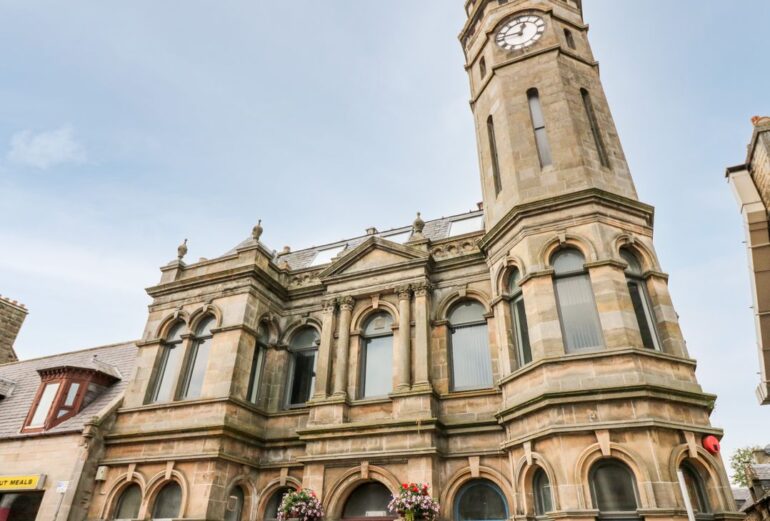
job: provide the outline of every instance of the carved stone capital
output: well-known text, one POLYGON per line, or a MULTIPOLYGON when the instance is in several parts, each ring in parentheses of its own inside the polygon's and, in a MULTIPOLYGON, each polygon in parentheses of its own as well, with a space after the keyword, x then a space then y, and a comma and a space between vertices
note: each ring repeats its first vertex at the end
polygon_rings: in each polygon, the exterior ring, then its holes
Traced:
POLYGON ((433 288, 430 283, 420 283, 412 286, 412 288, 416 297, 425 297, 429 295, 433 288))
POLYGON ((322 300, 323 312, 324 313, 332 313, 335 311, 336 305, 337 304, 335 299, 328 299, 323 301, 322 300))
POLYGON ((409 300, 411 296, 411 288, 409 285, 405 285, 396 288, 396 292, 399 300, 409 300))
POLYGON ((336 300, 341 310, 345 310, 350 311, 352 310, 355 302, 354 298, 349 296, 341 297, 336 300))

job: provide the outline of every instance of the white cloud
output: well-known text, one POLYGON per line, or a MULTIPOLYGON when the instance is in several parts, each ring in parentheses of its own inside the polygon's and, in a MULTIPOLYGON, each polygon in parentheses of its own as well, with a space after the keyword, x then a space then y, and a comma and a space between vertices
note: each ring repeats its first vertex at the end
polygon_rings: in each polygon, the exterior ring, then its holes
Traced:
POLYGON ((57 129, 35 133, 29 130, 20 131, 11 136, 10 149, 7 155, 8 160, 17 164, 43 169, 67 163, 82 163, 86 161, 86 152, 82 145, 76 140, 73 129, 67 125, 57 129))

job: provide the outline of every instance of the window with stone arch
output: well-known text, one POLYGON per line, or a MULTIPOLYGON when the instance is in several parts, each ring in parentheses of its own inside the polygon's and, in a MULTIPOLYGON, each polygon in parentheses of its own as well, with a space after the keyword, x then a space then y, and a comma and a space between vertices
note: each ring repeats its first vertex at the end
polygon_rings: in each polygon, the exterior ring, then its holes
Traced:
POLYGON ((272 494, 266 504, 262 519, 265 521, 276 521, 278 516, 278 511, 284 496, 295 490, 290 487, 282 487, 272 493, 272 494))
POLYGON ((257 329, 254 351, 249 376, 249 382, 247 400, 253 404, 257 404, 259 397, 259 390, 262 378, 264 363, 267 353, 270 335, 266 322, 261 322, 257 329))
POLYGON ((509 519, 509 509, 507 501, 501 489, 494 483, 486 479, 475 479, 468 482, 459 489, 454 502, 453 511, 455 521, 503 521, 509 519))
POLYGON ((532 355, 525 304, 522 290, 519 284, 521 277, 521 272, 515 267, 509 275, 508 284, 508 292, 510 300, 511 314, 514 329, 513 333, 519 367, 526 365, 532 362, 532 355))
POLYGON ((245 494, 243 488, 239 485, 235 485, 230 491, 226 499, 224 521, 242 521, 248 517, 244 515, 245 494))
POLYGON ((314 390, 317 353, 320 338, 317 330, 310 326, 305 326, 296 331, 292 336, 289 347, 291 356, 288 383, 288 407, 294 407, 304 406, 311 397, 314 390))
POLYGON ((603 337, 590 278, 584 266, 585 259, 582 253, 574 248, 565 248, 555 252, 551 258, 551 264, 554 270, 554 288, 561 325, 565 350, 567 354, 604 348, 603 337))
POLYGON ((448 313, 448 317, 450 336, 449 349, 451 369, 451 390, 458 391, 488 388, 494 387, 489 338, 484 306, 479 302, 471 300, 463 300, 453 306, 448 313))
POLYGON ((380 482, 372 481, 359 485, 348 497, 344 506, 341 519, 345 520, 360 521, 382 521, 393 520, 398 517, 391 514, 388 509, 388 505, 392 497, 390 490, 380 482))
POLYGON ((183 321, 179 321, 172 325, 160 347, 161 351, 159 358, 154 389, 152 394, 151 401, 155 403, 173 401, 176 397, 175 387, 181 370, 184 357, 184 341, 183 336, 187 334, 187 329, 186 325, 183 321))
POLYGON ((712 513, 707 491, 706 482, 697 465, 686 460, 681 463, 677 473, 682 492, 686 495, 685 500, 688 501, 694 514, 700 518, 704 517, 709 518, 708 514, 712 513))
POLYGON ((536 516, 544 516, 549 512, 553 512, 553 498, 551 485, 547 474, 542 467, 538 467, 533 476, 532 486, 535 512, 536 516))
POLYGON ((646 280, 644 279, 642 266, 635 254, 627 248, 621 248, 620 255, 627 265, 625 272, 628 289, 644 348, 660 350, 660 345, 655 316, 647 288, 646 280))
POLYGON ((163 487, 156 496, 152 510, 152 520, 158 520, 171 519, 178 518, 181 510, 182 494, 181 486, 176 481, 172 481, 163 486, 163 487))
POLYGON ((640 518, 637 513, 638 505, 638 492, 635 478, 630 468, 624 463, 616 459, 609 458, 601 460, 594 464, 589 473, 589 482, 594 509, 599 510, 599 519, 636 520, 640 518))
POLYGON ((194 399, 200 397, 203 386, 204 378, 213 340, 213 335, 211 331, 216 325, 216 321, 215 317, 208 315, 201 320, 196 328, 191 347, 191 351, 187 360, 181 395, 181 399, 194 399))
POLYGON ((549 167, 553 162, 552 155, 546 129, 546 124, 538 89, 532 88, 527 91, 527 95, 529 106, 532 126, 534 133, 535 141, 541 168, 549 167))
POLYGON ((136 483, 132 483, 124 488, 119 495, 116 502, 114 511, 110 519, 117 521, 125 521, 137 519, 142 500, 142 492, 140 486, 136 483))
POLYGON ((359 398, 385 397, 392 392, 393 384, 393 318, 388 312, 380 311, 369 316, 364 324, 361 340, 361 365, 359 398))

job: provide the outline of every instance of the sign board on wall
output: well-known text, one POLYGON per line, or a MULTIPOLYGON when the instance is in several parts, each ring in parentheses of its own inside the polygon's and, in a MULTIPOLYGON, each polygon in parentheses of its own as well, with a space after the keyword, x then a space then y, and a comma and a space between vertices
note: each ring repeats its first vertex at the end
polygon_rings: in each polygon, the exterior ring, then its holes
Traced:
POLYGON ((43 488, 45 481, 45 474, 36 474, 34 475, 0 475, 0 492, 34 490, 38 490, 43 488))

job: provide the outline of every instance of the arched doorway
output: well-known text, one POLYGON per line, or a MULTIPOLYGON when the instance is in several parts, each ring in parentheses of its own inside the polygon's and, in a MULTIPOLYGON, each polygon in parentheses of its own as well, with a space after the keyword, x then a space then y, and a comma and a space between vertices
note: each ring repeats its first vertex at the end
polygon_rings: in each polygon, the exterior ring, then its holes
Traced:
POLYGON ((388 505, 392 498, 390 490, 384 485, 378 482, 369 482, 360 485, 348 496, 342 514, 342 519, 348 521, 383 521, 396 519, 397 516, 391 514, 388 510, 388 505))
POLYGON ((453 510, 455 521, 503 521, 508 519, 509 511, 507 502, 503 493, 495 483, 485 479, 477 479, 468 482, 457 493, 453 510))

